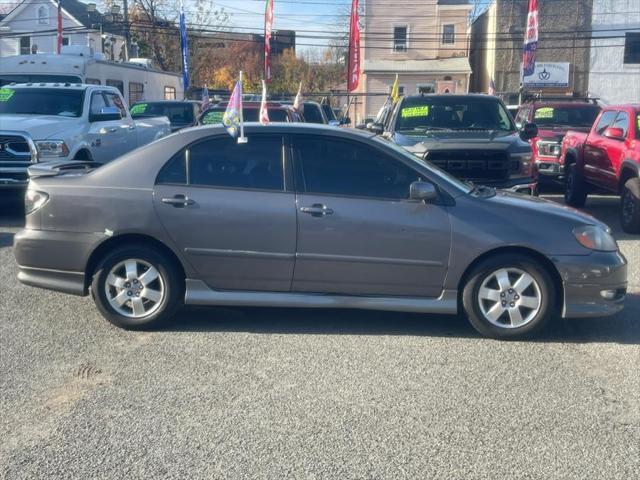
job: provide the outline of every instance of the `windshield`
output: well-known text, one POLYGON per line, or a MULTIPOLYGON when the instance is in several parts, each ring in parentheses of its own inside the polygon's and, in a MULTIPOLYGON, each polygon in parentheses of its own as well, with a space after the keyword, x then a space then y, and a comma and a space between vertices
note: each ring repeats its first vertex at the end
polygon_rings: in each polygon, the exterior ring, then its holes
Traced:
POLYGON ((454 177, 445 171, 436 166, 430 162, 424 160, 411 153, 404 148, 391 141, 384 139, 384 137, 375 136, 371 140, 382 144, 387 147, 392 149, 399 153, 412 162, 420 164, 420 166, 425 167, 436 176, 450 185, 457 189, 462 193, 470 193, 472 189, 470 185, 454 177))
POLYGON ((67 117, 80 117, 82 113, 84 94, 84 90, 74 90, 58 88, 15 88, 5 87, 0 89, 0 114, 18 114, 41 115, 49 115, 67 117))
POLYGON ((184 124, 182 125, 192 124, 194 120, 193 108, 191 104, 154 103, 139 103, 133 105, 131 108, 131 114, 133 118, 138 118, 160 116, 166 116, 172 124, 184 124))
MULTIPOLYGON (((222 123, 222 120, 226 107, 218 107, 207 110, 202 116, 199 122, 202 125, 209 125, 222 123)), ((287 122, 288 120, 287 111, 282 109, 268 109, 269 120, 272 122, 287 122)), ((243 122, 258 122, 259 108, 243 108, 243 122)))
POLYGON ((533 122, 539 126, 552 125, 556 125, 578 127, 591 127, 601 108, 594 105, 578 105, 574 106, 558 107, 542 106, 535 109, 533 122))
POLYGON ((337 119, 333 110, 329 105, 322 105, 322 108, 325 114, 326 118, 330 121, 337 121, 337 119))
POLYGON ((12 83, 75 83, 73 84, 83 83, 81 78, 79 76, 71 75, 33 74, 0 74, 0 87, 12 83))
POLYGON ((311 104, 304 104, 303 109, 304 107, 303 114, 306 123, 324 124, 325 121, 320 108, 319 109, 319 105, 311 104))
POLYGON ((406 98, 402 101, 396 120, 396 130, 407 132, 414 131, 443 130, 489 130, 514 131, 515 127, 511 117, 504 107, 496 98, 488 96, 454 96, 443 95, 412 98, 406 98))

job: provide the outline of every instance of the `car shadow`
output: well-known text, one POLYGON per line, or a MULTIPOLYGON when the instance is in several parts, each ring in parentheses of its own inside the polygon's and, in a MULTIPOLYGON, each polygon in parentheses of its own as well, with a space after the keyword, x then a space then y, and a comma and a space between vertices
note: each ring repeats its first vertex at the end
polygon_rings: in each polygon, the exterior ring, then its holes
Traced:
POLYGON ((13 246, 13 242, 14 234, 12 233, 0 232, 0 248, 4 248, 13 246))
MULTIPOLYGON (((453 316, 339 309, 259 308, 235 307, 189 307, 180 311, 164 331, 202 332, 241 332, 257 334, 357 335, 413 336, 482 339, 462 315, 453 316)), ((637 320, 640 309, 640 295, 632 294, 627 297, 624 311, 612 317, 583 319, 557 319, 539 335, 526 341, 545 343, 603 343, 640 344, 640 324, 637 320)))
POLYGON ((8 198, 4 195, 0 197, 0 228, 5 227, 15 228, 24 226, 24 207, 21 201, 12 198, 8 198))

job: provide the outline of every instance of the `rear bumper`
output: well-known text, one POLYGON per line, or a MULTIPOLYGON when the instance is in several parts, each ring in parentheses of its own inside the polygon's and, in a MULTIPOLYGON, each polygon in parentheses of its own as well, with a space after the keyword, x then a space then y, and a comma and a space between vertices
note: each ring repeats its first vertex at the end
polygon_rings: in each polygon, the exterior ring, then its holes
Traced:
POLYGON ((82 296, 87 295, 87 290, 85 284, 85 276, 84 272, 78 272, 42 269, 19 266, 18 280, 25 285, 52 290, 75 295, 82 296))
POLYGON ((564 303, 562 313, 563 318, 598 317, 612 315, 623 310, 627 287, 627 262, 624 256, 618 252, 594 252, 589 256, 558 256, 553 259, 563 280, 564 296, 564 303))

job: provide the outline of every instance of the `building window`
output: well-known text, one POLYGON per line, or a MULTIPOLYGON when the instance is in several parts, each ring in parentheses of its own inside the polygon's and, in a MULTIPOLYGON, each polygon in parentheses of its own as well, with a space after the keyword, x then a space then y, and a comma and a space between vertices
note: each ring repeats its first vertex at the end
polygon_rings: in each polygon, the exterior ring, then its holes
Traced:
POLYGON ((63 37, 62 40, 62 46, 68 46, 69 44, 69 37, 63 37))
POLYGON ((407 26, 394 26, 393 47, 393 52, 406 52, 408 44, 407 40, 407 36, 408 30, 407 26))
POLYGON ((166 86, 164 88, 164 99, 167 100, 175 100, 176 98, 176 87, 166 86))
POLYGON ((124 85, 122 81, 118 80, 111 80, 107 79, 106 81, 106 85, 109 86, 114 87, 118 89, 123 96, 124 94, 124 85))
POLYGON ((49 11, 47 6, 41 6, 38 10, 37 12, 38 22, 39 25, 48 25, 49 23, 49 11))
POLYGON ((448 25, 443 25, 442 39, 442 43, 445 44, 454 44, 455 42, 455 25, 451 24, 446 24, 448 25))
POLYGON ((640 64, 640 33, 636 32, 627 32, 625 35, 624 63, 625 64, 640 64))
POLYGON ((130 82, 129 85, 129 103, 130 105, 136 102, 143 100, 144 87, 142 83, 130 82))
POLYGON ((31 53, 31 38, 28 36, 22 36, 24 37, 20 37, 20 54, 23 55, 27 55, 31 53))
POLYGON ((418 84, 416 93, 419 94, 426 94, 435 93, 435 84, 431 83, 427 84, 418 84))

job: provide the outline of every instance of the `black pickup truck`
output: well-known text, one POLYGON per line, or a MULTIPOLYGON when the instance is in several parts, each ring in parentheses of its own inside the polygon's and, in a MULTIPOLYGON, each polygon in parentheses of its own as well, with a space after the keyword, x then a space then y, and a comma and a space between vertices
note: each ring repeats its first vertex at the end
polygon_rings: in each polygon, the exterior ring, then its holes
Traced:
POLYGON ((537 183, 532 160, 532 150, 528 140, 537 136, 537 127, 533 124, 526 124, 519 131, 502 101, 493 96, 477 94, 455 95, 447 94, 404 96, 393 106, 382 110, 376 122, 368 128, 378 134, 461 179, 508 190, 536 194, 537 183))

